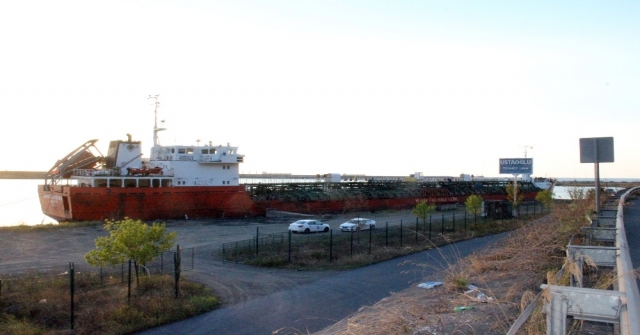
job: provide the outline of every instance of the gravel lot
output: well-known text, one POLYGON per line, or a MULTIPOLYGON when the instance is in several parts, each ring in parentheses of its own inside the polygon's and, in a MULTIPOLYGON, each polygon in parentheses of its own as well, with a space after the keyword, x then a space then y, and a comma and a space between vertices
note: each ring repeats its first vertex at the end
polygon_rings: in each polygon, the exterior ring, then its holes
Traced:
MULTIPOLYGON (((209 285, 226 305, 234 304, 298 286, 334 274, 330 271, 300 271, 276 269, 263 269, 237 264, 223 263, 221 259, 210 257, 212 250, 220 249, 223 243, 254 238, 257 229, 261 235, 286 232, 288 225, 294 218, 270 219, 260 218, 242 220, 201 220, 167 221, 167 230, 178 232, 177 244, 184 248, 195 247, 194 269, 183 273, 183 277, 209 285)), ((87 267, 83 254, 94 248, 96 238, 107 234, 101 226, 88 227, 47 229, 22 232, 0 229, 0 275, 4 278, 9 278, 14 275, 34 271, 52 271, 58 273, 67 271, 69 262, 75 262, 76 268, 87 267)), ((387 221, 390 226, 399 224, 401 219, 404 223, 415 222, 415 217, 408 211, 367 213, 366 217, 375 219, 381 228, 387 221)), ((337 233, 339 224, 356 215, 350 214, 323 218, 337 233)))

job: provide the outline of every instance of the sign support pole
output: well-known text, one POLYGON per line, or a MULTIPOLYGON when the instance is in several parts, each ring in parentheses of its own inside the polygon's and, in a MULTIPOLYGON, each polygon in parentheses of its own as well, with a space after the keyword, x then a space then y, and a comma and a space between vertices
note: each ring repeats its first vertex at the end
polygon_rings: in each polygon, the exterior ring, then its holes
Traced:
POLYGON ((598 146, 598 142, 597 140, 592 142, 594 142, 594 147, 595 161, 594 165, 595 185, 595 214, 598 215, 600 214, 600 192, 599 169, 599 163, 598 146))
POLYGON ((580 163, 594 163, 595 195, 595 215, 600 215, 600 191, 599 168, 599 162, 614 162, 614 141, 613 137, 601 137, 597 138, 580 138, 580 163))
POLYGON ((514 195, 512 212, 514 217, 517 217, 517 203, 518 195, 517 176, 519 175, 515 174, 514 173, 513 188, 513 193, 514 195))

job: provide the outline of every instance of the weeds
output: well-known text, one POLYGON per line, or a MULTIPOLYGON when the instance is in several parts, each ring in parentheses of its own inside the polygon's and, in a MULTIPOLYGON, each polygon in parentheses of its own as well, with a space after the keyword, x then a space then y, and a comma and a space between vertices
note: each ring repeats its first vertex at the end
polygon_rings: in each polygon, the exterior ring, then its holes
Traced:
MULTIPOLYGON (((447 259, 442 252, 444 264, 436 264, 443 267, 446 275, 444 285, 450 289, 409 289, 412 299, 394 299, 397 302, 381 301, 367 312, 374 311, 378 314, 368 314, 364 320, 361 312, 350 318, 345 330, 334 334, 381 334, 397 332, 401 327, 397 324, 384 325, 378 321, 375 331, 362 325, 366 322, 385 318, 389 315, 396 315, 398 310, 407 310, 422 306, 428 307, 423 314, 415 317, 404 312, 403 327, 409 327, 408 334, 505 334, 515 319, 535 298, 541 283, 568 284, 570 274, 578 275, 578 267, 554 281, 556 274, 565 262, 567 245, 575 232, 588 223, 587 216, 590 210, 589 201, 577 201, 576 203, 555 205, 553 213, 535 221, 502 222, 498 224, 485 226, 485 231, 500 230, 507 226, 521 228, 511 232, 495 246, 463 259, 454 254, 447 259), (452 313, 452 306, 475 305, 474 312, 452 313), (481 294, 493 298, 484 303, 477 299, 481 294), (479 288, 471 293, 468 288, 471 283, 479 288), (404 306, 400 309, 399 304, 413 304, 418 306, 404 306)), ((546 334, 546 316, 542 312, 542 304, 538 304, 534 312, 519 334, 546 334)), ((584 282, 590 281, 590 273, 600 279, 594 286, 606 287, 614 281, 611 275, 604 275, 586 260, 584 282)), ((572 326, 579 330, 580 323, 572 326)))
MULTIPOLYGON (((76 280, 75 304, 75 334, 127 334, 199 314, 215 308, 220 304, 211 291, 203 285, 184 281, 180 283, 180 297, 176 300, 173 277, 157 275, 142 279, 140 286, 133 289, 131 302, 127 302, 127 290, 126 283, 114 283, 102 286, 95 284, 95 276, 78 276, 76 280)), ((0 334, 57 334, 70 329, 69 283, 67 276, 32 274, 11 279, 10 285, 4 284, 0 304, 0 334)))

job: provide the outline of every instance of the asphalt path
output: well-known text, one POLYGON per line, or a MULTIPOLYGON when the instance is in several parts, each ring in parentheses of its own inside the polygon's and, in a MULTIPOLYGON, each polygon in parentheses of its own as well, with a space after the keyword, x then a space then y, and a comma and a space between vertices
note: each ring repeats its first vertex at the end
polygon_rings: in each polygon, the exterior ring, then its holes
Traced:
MULTIPOLYGON (((636 269, 640 268, 640 197, 626 202, 626 204, 623 208, 625 229, 631 259, 633 267, 636 269)), ((636 282, 640 289, 640 278, 637 278, 636 282)))
POLYGON ((413 285, 417 285, 427 277, 439 273, 444 276, 442 269, 460 259, 501 239, 506 233, 469 240, 356 269, 336 273, 302 285, 218 309, 202 315, 146 331, 139 334, 232 334, 236 335, 277 334, 308 334, 323 330, 356 312, 362 307, 372 305, 395 292, 399 292, 413 285))

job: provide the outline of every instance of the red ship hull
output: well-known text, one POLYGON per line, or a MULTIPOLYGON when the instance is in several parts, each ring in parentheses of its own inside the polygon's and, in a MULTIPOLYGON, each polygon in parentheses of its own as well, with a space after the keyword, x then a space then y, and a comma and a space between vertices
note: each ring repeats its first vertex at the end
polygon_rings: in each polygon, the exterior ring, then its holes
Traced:
MULTIPOLYGON (((129 218, 142 220, 198 218, 238 218, 265 215, 267 210, 275 210, 308 214, 317 214, 340 213, 355 209, 371 211, 412 209, 417 203, 424 201, 435 204, 462 204, 468 196, 456 196, 425 198, 410 197, 381 199, 361 199, 356 205, 344 200, 326 200, 294 201, 270 200, 254 202, 243 186, 209 187, 164 187, 156 188, 88 187, 49 185, 39 185, 38 192, 43 213, 59 221, 88 221, 129 218)), ((506 200, 506 195, 483 195, 483 200, 506 200)), ((536 193, 525 193, 525 200, 534 200, 536 193)))
POLYGON ((190 218, 201 218, 242 217, 256 215, 253 211, 252 201, 243 186, 213 187, 173 187, 151 188, 118 188, 78 187, 47 185, 48 191, 44 185, 39 185, 38 192, 43 213, 59 221, 80 221, 131 218, 143 220, 166 219, 184 219, 185 215, 190 218))

